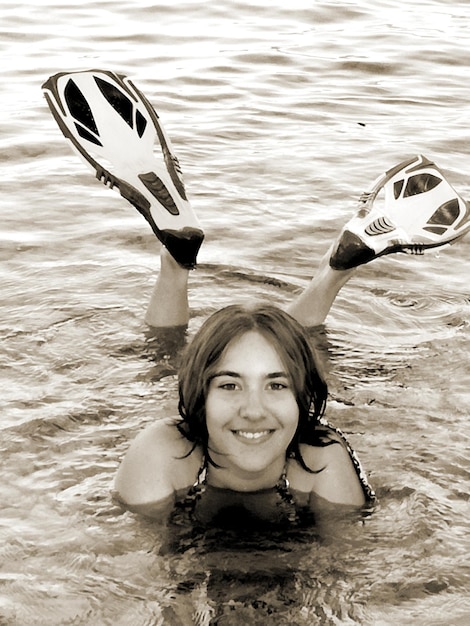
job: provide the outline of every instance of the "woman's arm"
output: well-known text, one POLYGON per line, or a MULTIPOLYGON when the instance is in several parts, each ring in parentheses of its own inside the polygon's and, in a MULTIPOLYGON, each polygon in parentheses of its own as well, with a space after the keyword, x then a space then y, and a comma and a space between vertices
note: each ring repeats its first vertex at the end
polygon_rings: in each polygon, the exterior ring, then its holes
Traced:
POLYGON ((184 462, 176 457, 181 457, 181 438, 173 423, 163 420, 155 423, 144 429, 132 442, 117 472, 114 486, 116 499, 133 509, 137 506, 166 501, 174 496, 175 488, 173 481, 175 463, 179 461, 184 467, 184 462))
POLYGON ((348 452, 342 443, 329 445, 324 449, 327 454, 327 463, 325 469, 318 475, 319 479, 315 490, 316 494, 325 499, 336 504, 352 505, 359 506, 365 504, 365 498, 363 488, 348 452))
POLYGON ((338 435, 332 434, 333 443, 325 446, 316 446, 306 445, 302 446, 302 456, 307 466, 318 472, 311 476, 309 481, 311 494, 313 498, 317 497, 334 504, 357 506, 365 505, 366 499, 363 486, 346 445, 338 435))

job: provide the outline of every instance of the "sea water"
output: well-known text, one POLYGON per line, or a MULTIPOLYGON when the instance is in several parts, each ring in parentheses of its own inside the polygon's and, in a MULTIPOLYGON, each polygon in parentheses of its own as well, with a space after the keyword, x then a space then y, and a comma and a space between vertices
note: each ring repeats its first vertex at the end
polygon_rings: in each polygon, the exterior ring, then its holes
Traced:
POLYGON ((191 335, 209 313, 227 304, 265 298, 284 307, 307 282, 336 232, 355 211, 357 197, 380 172, 419 152, 436 161, 462 195, 469 197, 469 90, 470 4, 437 0, 390 1, 210 0, 68 2, 44 0, 29 4, 4 0, 0 9, 2 81, 1 88, 1 400, 0 625, 17 626, 77 624, 149 625, 268 624, 464 625, 469 622, 468 384, 470 239, 424 257, 385 257, 361 268, 339 295, 320 336, 330 390, 328 419, 343 430, 360 457, 380 500, 376 510, 364 520, 338 519, 325 536, 315 530, 254 538, 209 532, 196 536, 188 528, 171 538, 162 527, 119 509, 109 495, 117 466, 132 439, 146 424, 176 413, 176 350, 150 350, 142 318, 159 265, 159 244, 141 216, 117 194, 99 184, 72 152, 53 121, 41 92, 41 84, 55 72, 96 68, 128 74, 158 110, 183 168, 188 194, 206 232, 198 269, 190 274, 191 335))

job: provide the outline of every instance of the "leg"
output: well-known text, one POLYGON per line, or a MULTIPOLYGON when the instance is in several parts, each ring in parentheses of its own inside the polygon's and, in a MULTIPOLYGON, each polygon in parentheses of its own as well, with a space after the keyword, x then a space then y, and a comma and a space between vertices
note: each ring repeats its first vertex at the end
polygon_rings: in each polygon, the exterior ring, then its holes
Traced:
POLYGON ((317 272, 307 287, 294 301, 287 309, 287 312, 291 314, 298 322, 307 327, 311 327, 319 325, 323 323, 336 297, 340 290, 353 274, 356 268, 345 270, 336 270, 331 268, 329 261, 333 247, 337 244, 333 244, 321 261, 317 272))
POLYGON ((467 204, 448 183, 440 170, 424 156, 420 155, 405 161, 390 169, 375 181, 370 189, 359 198, 359 212, 344 226, 337 241, 321 262, 319 270, 307 288, 289 307, 288 312, 302 324, 311 326, 323 323, 338 292, 351 276, 351 269, 386 254, 401 252, 421 255, 425 250, 452 243, 470 231, 470 214, 467 204), (383 189, 387 200, 384 206, 374 206, 374 201, 383 189), (331 257, 333 268, 329 264, 331 257))
POLYGON ((152 327, 163 327, 186 326, 189 320, 189 310, 187 288, 189 270, 183 268, 175 261, 166 248, 162 247, 161 256, 161 268, 154 288, 152 293, 145 318, 146 323, 152 327))
MULTIPOLYGON (((189 319, 189 311, 187 287, 189 270, 182 268, 163 246, 161 253, 161 269, 152 293, 145 318, 146 323, 151 327, 160 328, 180 326, 187 326, 189 319)), ((331 248, 323 258, 316 274, 307 287, 286 310, 303 325, 309 327, 317 326, 323 323, 339 291, 351 277, 356 269, 342 270, 333 270, 329 264, 331 248)))

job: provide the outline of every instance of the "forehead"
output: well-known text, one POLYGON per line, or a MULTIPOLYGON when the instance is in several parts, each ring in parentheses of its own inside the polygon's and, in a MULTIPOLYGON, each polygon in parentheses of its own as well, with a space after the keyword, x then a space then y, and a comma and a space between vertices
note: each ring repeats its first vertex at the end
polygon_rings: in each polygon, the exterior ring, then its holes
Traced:
POLYGON ((254 370, 285 371, 285 365, 273 341, 259 332, 255 331, 249 331, 231 341, 227 346, 221 356, 216 366, 217 368, 232 369, 236 371, 247 369, 254 370))

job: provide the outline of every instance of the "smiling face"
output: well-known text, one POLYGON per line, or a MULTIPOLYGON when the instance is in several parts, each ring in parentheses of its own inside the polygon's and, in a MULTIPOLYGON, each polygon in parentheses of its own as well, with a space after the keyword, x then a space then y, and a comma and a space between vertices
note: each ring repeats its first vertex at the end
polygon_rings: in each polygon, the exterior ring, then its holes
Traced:
POLYGON ((206 420, 209 437, 208 446, 212 460, 220 467, 209 466, 209 482, 217 486, 243 491, 252 491, 273 486, 278 480, 284 467, 287 448, 295 433, 299 418, 299 410, 288 372, 277 351, 263 335, 256 331, 249 331, 230 342, 210 373, 206 405, 206 420))

